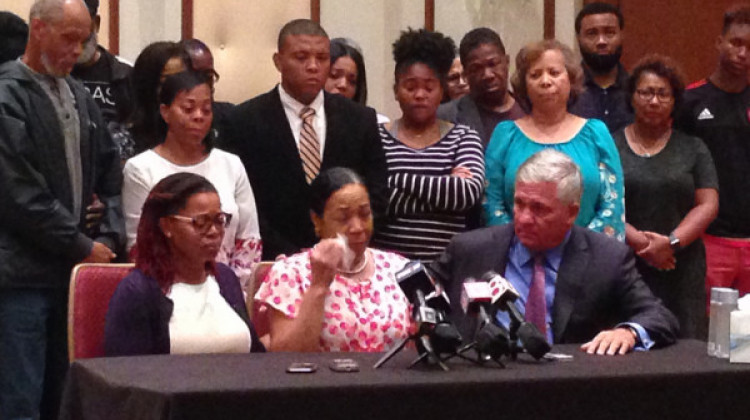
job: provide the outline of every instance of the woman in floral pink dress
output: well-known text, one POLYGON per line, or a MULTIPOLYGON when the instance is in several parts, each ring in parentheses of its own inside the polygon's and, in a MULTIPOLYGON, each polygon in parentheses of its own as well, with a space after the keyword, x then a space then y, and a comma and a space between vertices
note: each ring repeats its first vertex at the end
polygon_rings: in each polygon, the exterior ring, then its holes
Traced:
POLYGON ((409 261, 395 254, 367 248, 374 227, 368 194, 361 178, 349 169, 331 168, 318 176, 311 185, 311 216, 320 242, 312 249, 281 259, 275 263, 255 296, 255 300, 267 307, 269 312, 270 344, 271 351, 386 351, 408 335, 410 325, 409 304, 393 275, 409 261))

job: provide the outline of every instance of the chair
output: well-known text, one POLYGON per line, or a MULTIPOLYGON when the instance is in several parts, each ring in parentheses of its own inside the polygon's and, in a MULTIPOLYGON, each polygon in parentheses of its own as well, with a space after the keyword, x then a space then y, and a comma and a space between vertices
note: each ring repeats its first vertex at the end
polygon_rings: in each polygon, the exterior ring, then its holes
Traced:
POLYGON ((246 288, 247 288, 246 307, 251 321, 252 321, 258 335, 267 347, 270 339, 268 335, 270 332, 265 307, 254 305, 254 296, 274 263, 273 261, 261 261, 255 265, 251 276, 246 288))
POLYGON ((135 264, 91 264, 86 263, 77 265, 73 268, 70 281, 68 315, 68 347, 69 359, 71 363, 76 359, 100 357, 104 356, 104 349, 103 345, 105 320, 109 302, 119 283, 133 268, 135 264))

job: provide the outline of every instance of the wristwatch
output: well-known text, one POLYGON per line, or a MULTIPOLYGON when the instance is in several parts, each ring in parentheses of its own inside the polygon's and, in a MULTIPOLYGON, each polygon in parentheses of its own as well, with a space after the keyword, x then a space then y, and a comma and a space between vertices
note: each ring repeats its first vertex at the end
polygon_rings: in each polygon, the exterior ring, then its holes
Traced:
POLYGON ((670 247, 672 248, 673 252, 677 252, 681 249, 680 240, 679 238, 674 235, 674 233, 670 233, 669 238, 670 247))

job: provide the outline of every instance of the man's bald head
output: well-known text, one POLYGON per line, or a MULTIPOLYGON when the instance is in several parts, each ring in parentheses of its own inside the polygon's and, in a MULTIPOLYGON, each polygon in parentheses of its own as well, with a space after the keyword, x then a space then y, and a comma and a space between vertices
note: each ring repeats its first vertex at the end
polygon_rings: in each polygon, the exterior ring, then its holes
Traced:
POLYGON ((30 10, 30 38, 23 59, 25 63, 35 71, 57 77, 62 77, 69 74, 81 53, 83 42, 88 38, 91 31, 91 19, 89 11, 85 3, 81 0, 36 0, 30 10))

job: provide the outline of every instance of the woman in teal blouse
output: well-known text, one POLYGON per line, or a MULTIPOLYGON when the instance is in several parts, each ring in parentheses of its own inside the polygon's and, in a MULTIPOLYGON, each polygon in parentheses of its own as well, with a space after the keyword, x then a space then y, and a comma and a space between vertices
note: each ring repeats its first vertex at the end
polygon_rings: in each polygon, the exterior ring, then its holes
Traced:
POLYGON ((625 236, 624 211, 624 192, 622 170, 618 151, 606 126, 600 120, 587 120, 569 113, 568 108, 582 88, 583 72, 572 51, 566 46, 555 40, 546 40, 528 45, 519 52, 516 58, 516 72, 512 79, 515 97, 531 111, 529 115, 518 120, 501 122, 495 129, 485 154, 486 176, 487 180, 485 209, 488 225, 498 225, 512 221, 515 175, 519 166, 534 153, 546 148, 553 148, 566 154, 578 165, 583 176, 583 190, 577 224, 608 235, 623 241, 625 236))

